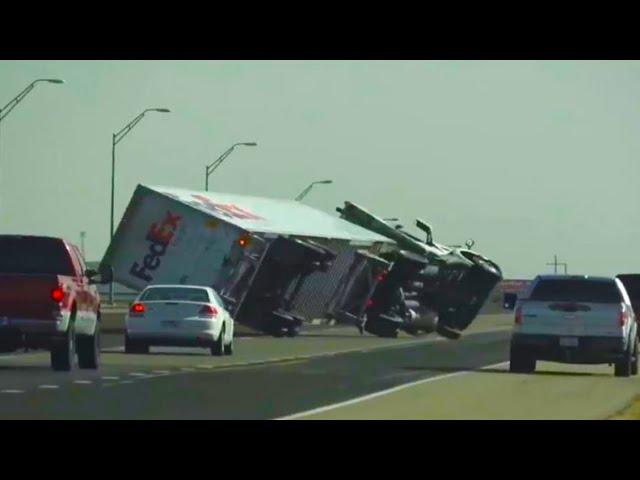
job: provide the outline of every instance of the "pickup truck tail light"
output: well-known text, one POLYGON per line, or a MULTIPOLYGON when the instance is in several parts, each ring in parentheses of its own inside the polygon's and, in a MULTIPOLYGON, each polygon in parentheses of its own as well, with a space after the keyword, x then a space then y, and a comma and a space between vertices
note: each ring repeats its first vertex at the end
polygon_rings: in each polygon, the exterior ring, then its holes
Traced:
POLYGON ((198 314, 202 317, 213 318, 217 316, 218 312, 218 310, 214 307, 210 305, 204 305, 198 314))
POLYGON ((129 311, 130 315, 130 317, 143 317, 144 315, 145 309, 144 304, 140 303, 136 303, 132 304, 129 311))
POLYGON ((57 287, 53 289, 52 288, 50 295, 51 299, 56 302, 59 303, 64 299, 64 291, 61 287, 57 287))
POLYGON ((515 324, 518 325, 522 325, 523 316, 522 313, 522 307, 521 305, 517 307, 515 311, 515 324))

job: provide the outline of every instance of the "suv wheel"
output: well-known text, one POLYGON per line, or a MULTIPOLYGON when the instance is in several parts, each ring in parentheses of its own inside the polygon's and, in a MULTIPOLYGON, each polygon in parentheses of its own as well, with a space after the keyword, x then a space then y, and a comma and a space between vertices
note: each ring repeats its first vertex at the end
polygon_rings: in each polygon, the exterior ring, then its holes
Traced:
POLYGON ((76 348, 75 326, 72 318, 69 324, 67 331, 64 336, 54 343, 51 348, 50 356, 51 366, 54 371, 72 371, 75 365, 76 355, 76 348))
POLYGON ((628 377, 631 375, 633 367, 633 361, 634 355, 637 359, 637 355, 632 354, 632 350, 636 348, 632 345, 629 345, 628 349, 626 350, 623 358, 619 361, 615 363, 614 370, 614 375, 617 377, 628 377))
POLYGON ((510 365, 509 370, 513 373, 531 373, 535 371, 536 365, 536 359, 527 354, 520 349, 517 348, 512 345, 510 355, 510 365))
POLYGON ((634 352, 632 357, 631 370, 631 375, 635 375, 634 376, 638 374, 638 354, 639 356, 638 347, 639 347, 638 340, 637 336, 635 337, 634 348, 634 352))

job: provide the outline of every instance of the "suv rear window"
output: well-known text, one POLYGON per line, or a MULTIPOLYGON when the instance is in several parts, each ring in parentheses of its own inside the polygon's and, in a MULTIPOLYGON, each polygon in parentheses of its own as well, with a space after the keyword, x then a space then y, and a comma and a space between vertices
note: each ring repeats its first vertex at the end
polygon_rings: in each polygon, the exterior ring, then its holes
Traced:
POLYGON ((153 287, 146 290, 139 300, 142 301, 188 301, 209 303, 209 298, 207 290, 197 288, 175 287, 153 287))
POLYGON ((630 274, 628 275, 618 275, 618 279, 622 282, 630 298, 634 301, 640 301, 640 275, 636 274, 630 274))
POLYGON ((68 252, 63 242, 59 239, 47 238, 10 236, 0 236, 0 274, 44 274, 74 276, 75 272, 68 252))
POLYGON ((594 280, 577 280, 541 280, 534 288, 529 298, 531 300, 552 302, 556 301, 577 302, 604 303, 620 303, 622 299, 621 295, 614 281, 594 280))

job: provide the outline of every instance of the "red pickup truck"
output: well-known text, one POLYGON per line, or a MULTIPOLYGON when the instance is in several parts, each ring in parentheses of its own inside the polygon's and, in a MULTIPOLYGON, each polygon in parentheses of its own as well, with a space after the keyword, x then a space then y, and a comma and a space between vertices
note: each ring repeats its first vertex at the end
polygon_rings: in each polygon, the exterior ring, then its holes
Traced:
POLYGON ((99 273, 93 270, 87 270, 81 254, 77 248, 61 239, 41 236, 0 235, 0 352, 8 352, 20 349, 48 349, 51 353, 51 365, 54 370, 69 371, 77 364, 80 368, 98 369, 100 348, 99 342, 100 298, 95 284, 111 282, 111 272, 99 273))

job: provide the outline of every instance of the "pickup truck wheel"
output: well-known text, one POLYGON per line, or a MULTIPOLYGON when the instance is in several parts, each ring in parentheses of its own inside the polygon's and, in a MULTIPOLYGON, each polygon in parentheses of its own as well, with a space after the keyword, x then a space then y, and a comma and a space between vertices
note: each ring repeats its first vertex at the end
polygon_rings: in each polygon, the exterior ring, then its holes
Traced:
POLYGON ((617 377, 629 377, 632 372, 633 356, 632 351, 633 347, 630 345, 626 351, 623 358, 619 361, 615 363, 614 370, 614 375, 617 377))
POLYGON ((210 349, 213 356, 222 356, 225 354, 224 343, 224 337, 225 331, 223 326, 221 331, 217 339, 213 344, 210 349))
POLYGON ((70 322, 68 329, 63 338, 56 342, 51 348, 50 356, 51 366, 54 371, 70 371, 74 369, 76 357, 75 344, 76 343, 74 322, 70 322))
POLYGON ((96 330, 94 335, 78 335, 77 340, 78 364, 81 369, 96 369, 99 367, 100 357, 100 340, 99 325, 96 325, 96 330))
POLYGON ((527 354, 521 350, 517 348, 512 346, 510 353, 510 362, 509 371, 513 373, 534 373, 536 366, 536 359, 527 354))

